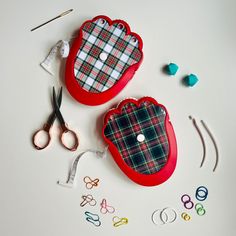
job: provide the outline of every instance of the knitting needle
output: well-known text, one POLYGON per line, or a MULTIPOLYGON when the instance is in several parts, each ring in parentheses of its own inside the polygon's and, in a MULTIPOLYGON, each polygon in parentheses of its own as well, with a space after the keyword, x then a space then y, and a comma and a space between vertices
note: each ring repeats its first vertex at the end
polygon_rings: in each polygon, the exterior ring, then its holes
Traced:
POLYGON ((69 9, 71 10, 68 10, 55 17, 52 19, 51 19, 48 21, 32 29, 31 28, 31 32, 49 23, 59 18, 68 14, 73 11, 73 9, 69 9))

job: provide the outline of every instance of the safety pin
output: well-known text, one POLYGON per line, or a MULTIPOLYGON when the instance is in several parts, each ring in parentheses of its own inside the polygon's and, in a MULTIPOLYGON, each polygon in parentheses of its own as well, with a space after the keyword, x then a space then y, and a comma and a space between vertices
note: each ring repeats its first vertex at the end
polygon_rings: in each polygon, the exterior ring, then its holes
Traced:
POLYGON ((91 206, 95 206, 97 202, 96 201, 91 194, 87 194, 89 195, 83 195, 82 198, 83 200, 80 204, 81 207, 86 206, 84 205, 89 204, 91 206))
POLYGON ((103 199, 101 203, 100 204, 101 207, 100 212, 103 214, 110 213, 114 213, 115 212, 115 208, 111 206, 107 205, 107 203, 106 199, 103 199))
POLYGON ((116 227, 126 224, 128 224, 128 219, 124 217, 122 218, 117 217, 119 216, 114 216, 112 220, 113 220, 113 226, 116 227))
POLYGON ((87 221, 98 227, 99 225, 100 227, 101 223, 99 216, 96 214, 94 214, 90 212, 86 211, 85 214, 87 216, 86 219, 87 221))
POLYGON ((85 176, 84 179, 83 178, 85 185, 86 183, 86 188, 88 189, 92 189, 93 187, 97 187, 99 182, 99 179, 97 178, 93 180, 88 176, 85 176))

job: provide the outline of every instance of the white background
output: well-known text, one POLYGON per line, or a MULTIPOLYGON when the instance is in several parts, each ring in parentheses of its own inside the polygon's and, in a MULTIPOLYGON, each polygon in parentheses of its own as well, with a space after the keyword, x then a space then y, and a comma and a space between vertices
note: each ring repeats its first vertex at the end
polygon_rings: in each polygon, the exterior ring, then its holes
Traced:
POLYGON ((2 0, 0 10, 1 53, 0 58, 1 71, 0 102, 1 113, 0 172, 0 235, 9 236, 22 235, 26 236, 103 235, 199 235, 231 236, 236 234, 235 225, 235 172, 235 148, 236 112, 235 108, 236 68, 236 0, 200 0, 196 1, 182 0, 116 1, 106 0, 96 1, 60 0, 22 1, 2 0), (144 61, 134 78, 118 96, 104 105, 93 107, 78 104, 68 93, 64 86, 63 65, 55 62, 56 77, 51 77, 39 65, 51 48, 58 40, 70 38, 83 22, 103 13, 113 19, 123 19, 129 23, 133 31, 141 35, 144 43, 144 61), (81 159, 77 181, 77 187, 73 189, 64 188, 56 184, 58 180, 66 180, 70 164, 77 155, 88 148, 104 149, 104 144, 101 137, 102 117, 107 110, 117 104, 120 100, 130 96, 139 98, 146 95, 152 96, 167 107, 176 133, 178 145, 178 161, 176 170, 170 179, 162 185, 154 187, 144 187, 131 182, 117 167, 110 154, 103 161, 90 154, 81 159), (61 85, 65 88, 61 110, 70 127, 77 131, 81 140, 79 149, 74 153, 65 150, 58 141, 58 122, 53 126, 53 140, 50 147, 42 151, 34 150, 31 141, 32 133, 42 125, 52 110, 50 99, 52 87, 61 85), (208 199, 203 203, 207 211, 205 217, 199 217, 194 210, 188 212, 192 217, 190 222, 183 221, 180 216, 184 209, 180 201, 181 194, 188 193, 194 198, 194 191, 200 185, 205 185, 209 190, 208 199), (204 131, 207 142, 207 159, 203 168, 199 169, 202 153, 202 147, 198 136, 188 116, 193 115, 199 122, 201 118, 206 122, 216 138, 220 152, 220 161, 216 173, 212 172, 215 161, 215 156, 212 144, 204 131), (116 208, 116 215, 129 218, 129 223, 116 229, 112 225, 112 215, 101 215, 98 206, 93 207, 87 206, 80 208, 81 195, 91 192, 99 202, 103 197, 116 208), (156 208, 173 207, 179 213, 176 223, 156 227, 151 220, 151 214, 156 208), (70 8, 75 9, 72 13, 31 33, 30 29, 70 8), (86 189, 82 180, 85 175, 100 178, 100 187, 90 191, 86 189), (101 216, 102 226, 97 228, 87 222, 84 215, 86 209, 101 216), (193 88, 184 87, 181 82, 183 76, 194 72, 199 78, 199 83, 193 88), (166 76, 161 69, 168 62, 176 62, 179 66, 179 71, 175 77, 166 76))

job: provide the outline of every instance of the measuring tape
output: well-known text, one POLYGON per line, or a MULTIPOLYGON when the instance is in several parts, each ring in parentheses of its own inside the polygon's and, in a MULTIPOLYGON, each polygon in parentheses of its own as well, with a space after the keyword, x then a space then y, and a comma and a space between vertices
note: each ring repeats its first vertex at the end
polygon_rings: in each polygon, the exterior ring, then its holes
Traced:
POLYGON ((61 40, 57 42, 50 51, 48 55, 40 65, 42 66, 42 68, 46 70, 49 74, 54 75, 54 74, 51 70, 51 66, 52 62, 55 58, 57 54, 58 50, 59 52, 61 57, 64 58, 68 57, 70 49, 69 42, 64 40, 61 40))
POLYGON ((77 156, 72 164, 71 168, 69 173, 68 180, 65 182, 58 181, 58 184, 65 187, 72 188, 75 186, 75 180, 77 172, 78 163, 81 157, 85 154, 89 152, 94 153, 99 157, 101 158, 105 158, 107 153, 108 145, 103 151, 93 150, 94 149, 89 149, 81 153, 77 156))

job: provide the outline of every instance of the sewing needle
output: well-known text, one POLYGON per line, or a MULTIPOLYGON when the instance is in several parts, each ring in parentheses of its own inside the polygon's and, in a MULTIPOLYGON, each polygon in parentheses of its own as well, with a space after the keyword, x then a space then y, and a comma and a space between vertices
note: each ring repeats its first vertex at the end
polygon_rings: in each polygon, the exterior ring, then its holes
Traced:
POLYGON ((69 9, 71 10, 68 10, 55 17, 52 19, 51 19, 48 21, 32 29, 31 28, 31 32, 49 23, 59 18, 68 14, 73 11, 73 9, 69 9))

